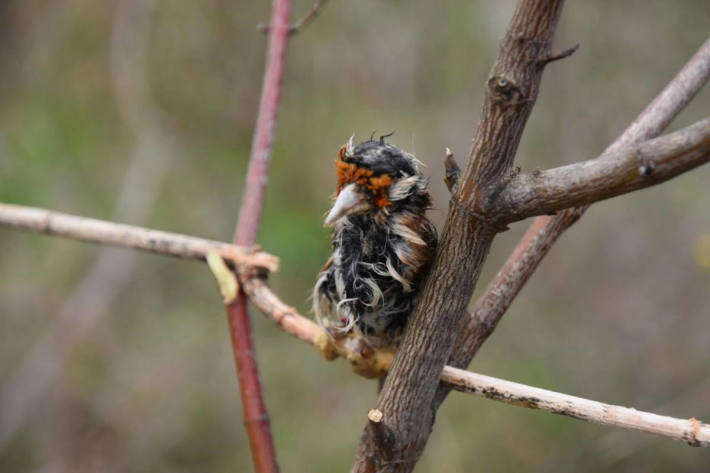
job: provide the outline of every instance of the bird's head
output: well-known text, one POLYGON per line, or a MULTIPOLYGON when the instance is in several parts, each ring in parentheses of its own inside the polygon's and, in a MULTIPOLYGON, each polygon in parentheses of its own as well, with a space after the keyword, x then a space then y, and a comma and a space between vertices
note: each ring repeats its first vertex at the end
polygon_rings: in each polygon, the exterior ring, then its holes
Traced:
POLYGON ((426 189, 427 183, 420 170, 422 164, 412 155, 388 143, 382 137, 377 141, 369 140, 353 146, 352 138, 340 148, 335 164, 338 178, 338 184, 333 206, 325 220, 325 226, 333 226, 346 215, 356 215, 385 216, 390 213, 405 209, 424 212, 430 206, 430 198, 426 189))

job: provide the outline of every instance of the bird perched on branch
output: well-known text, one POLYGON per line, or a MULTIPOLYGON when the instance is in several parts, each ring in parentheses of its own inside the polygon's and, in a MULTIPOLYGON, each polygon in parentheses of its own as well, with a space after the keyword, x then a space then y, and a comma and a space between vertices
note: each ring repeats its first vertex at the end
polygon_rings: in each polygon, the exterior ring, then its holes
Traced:
POLYGON ((437 240, 436 230, 425 214, 431 203, 426 180, 421 172, 421 163, 412 155, 384 141, 384 136, 377 141, 369 140, 354 146, 352 138, 340 149, 338 158, 335 162, 338 180, 334 203, 325 220, 325 225, 333 227, 332 242, 333 252, 318 277, 313 294, 313 305, 317 321, 332 333, 347 333, 354 331, 376 349, 396 347, 408 320, 414 300, 433 258, 437 240))

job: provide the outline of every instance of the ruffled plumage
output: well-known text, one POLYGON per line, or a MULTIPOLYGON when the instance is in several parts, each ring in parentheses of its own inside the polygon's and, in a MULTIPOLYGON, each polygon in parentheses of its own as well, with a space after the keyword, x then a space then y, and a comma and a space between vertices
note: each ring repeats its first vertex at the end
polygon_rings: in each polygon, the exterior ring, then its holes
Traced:
POLYGON ((436 229, 425 216, 430 203, 426 180, 421 173, 421 163, 411 155, 381 140, 364 142, 356 146, 347 145, 340 149, 338 165, 338 194, 345 187, 352 184, 350 192, 359 195, 362 202, 333 223, 333 253, 319 275, 313 293, 314 311, 317 319, 322 325, 345 332, 355 330, 374 347, 382 348, 396 345, 403 332, 412 309, 414 300, 433 258, 437 240, 436 229))

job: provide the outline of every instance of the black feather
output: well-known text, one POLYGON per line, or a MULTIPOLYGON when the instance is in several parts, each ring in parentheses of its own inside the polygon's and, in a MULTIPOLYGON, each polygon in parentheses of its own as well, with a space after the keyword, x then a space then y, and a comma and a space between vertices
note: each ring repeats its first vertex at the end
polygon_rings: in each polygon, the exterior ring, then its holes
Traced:
POLYGON ((395 345, 405 328, 417 293, 423 281, 434 254, 437 239, 435 228, 425 216, 431 201, 426 188, 426 181, 420 172, 414 157, 389 144, 371 140, 358 144, 343 160, 372 171, 375 176, 385 174, 393 176, 392 189, 400 179, 408 179, 405 196, 398 196, 383 207, 373 203, 368 211, 342 217, 336 224, 333 236, 333 255, 319 277, 314 290, 314 308, 320 322, 350 327, 354 325, 373 346, 379 347, 395 345))

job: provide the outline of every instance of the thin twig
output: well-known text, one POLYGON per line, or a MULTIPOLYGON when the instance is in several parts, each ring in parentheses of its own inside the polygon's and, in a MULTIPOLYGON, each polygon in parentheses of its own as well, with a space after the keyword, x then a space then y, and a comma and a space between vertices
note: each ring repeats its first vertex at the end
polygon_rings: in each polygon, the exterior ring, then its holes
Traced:
POLYGON ((577 44, 569 48, 558 53, 552 54, 546 57, 540 59, 540 64, 548 64, 552 62, 567 58, 573 54, 578 50, 580 45, 577 44))
POLYGON ((698 50, 664 89, 639 115, 615 141, 604 152, 610 152, 631 144, 647 140, 658 136, 689 103, 710 79, 710 38, 702 44, 698 50))
MULTIPOLYGON (((313 21, 319 14, 324 5, 327 3, 327 0, 319 0, 315 3, 314 3, 307 13, 289 27, 288 35, 294 35, 299 33, 313 21)), ((267 34, 269 33, 270 29, 269 25, 262 24, 258 24, 257 28, 260 33, 267 34)))
MULTIPOLYGON (((281 93, 289 30, 290 0, 273 0, 269 32, 269 41, 259 107, 251 150, 249 163, 238 221, 234 236, 234 243, 238 245, 254 245, 263 211, 264 199, 281 93)), ((256 471, 260 473, 270 473, 279 471, 268 414, 262 390, 252 337, 246 296, 241 290, 235 300, 225 305, 229 324, 234 356, 236 365, 245 424, 250 443, 251 452, 256 471)))
MULTIPOLYGON (((596 423, 618 426, 623 428, 642 431, 684 441, 692 446, 710 447, 710 426, 699 421, 679 419, 593 401, 487 376, 447 366, 442 370, 441 379, 449 388, 518 406, 544 410, 550 412, 596 423)), ((365 359, 351 338, 333 339, 325 335, 323 328, 301 315, 293 308, 282 302, 260 278, 248 278, 241 283, 253 304, 284 331, 324 351, 319 344, 326 340, 330 341, 333 352, 351 361, 357 360, 360 369, 368 363, 374 370, 388 371, 392 359, 377 352, 365 359)), ((382 415, 387 416, 389 412, 383 411, 382 415)))
POLYGON ((663 436, 682 441, 693 447, 710 447, 710 425, 701 422, 695 418, 681 419, 640 411, 633 408, 611 405, 500 379, 447 366, 442 372, 442 381, 451 385, 457 390, 518 406, 532 408, 591 422, 625 428, 663 436))
POLYGON ((186 259, 205 260, 207 251, 214 249, 226 260, 234 264, 265 268, 273 272, 278 270, 279 261, 277 257, 248 247, 242 247, 222 242, 184 235, 78 216, 37 208, 0 203, 0 226, 6 226, 17 229, 48 234, 94 243, 142 250, 186 259))

